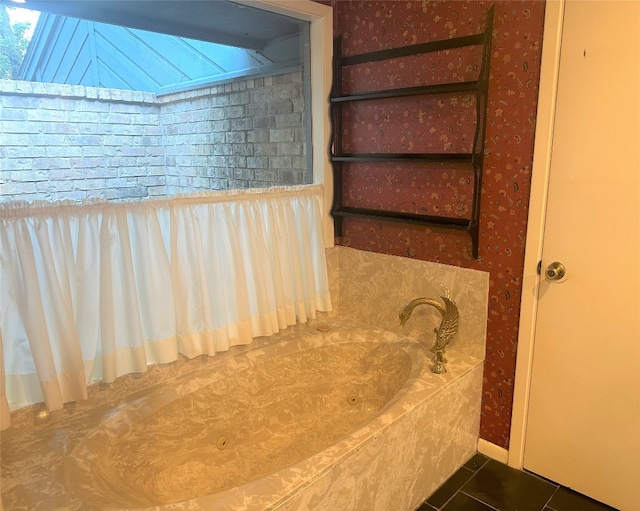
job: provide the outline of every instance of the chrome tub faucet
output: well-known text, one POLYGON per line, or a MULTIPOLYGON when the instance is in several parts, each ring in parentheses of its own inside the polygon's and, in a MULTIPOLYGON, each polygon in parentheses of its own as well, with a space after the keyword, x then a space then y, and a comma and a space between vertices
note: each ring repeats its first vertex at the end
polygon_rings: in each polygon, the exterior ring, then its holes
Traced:
POLYGON ((412 300, 402 307, 399 313, 400 325, 404 326, 411 315, 415 307, 422 305, 430 305, 436 308, 440 312, 442 319, 439 328, 434 329, 436 336, 435 344, 432 349, 435 354, 435 362, 431 369, 435 374, 441 374, 446 372, 444 354, 445 348, 457 333, 459 324, 459 312, 457 306, 448 289, 443 287, 444 294, 441 298, 445 304, 443 306, 439 301, 425 297, 412 300))

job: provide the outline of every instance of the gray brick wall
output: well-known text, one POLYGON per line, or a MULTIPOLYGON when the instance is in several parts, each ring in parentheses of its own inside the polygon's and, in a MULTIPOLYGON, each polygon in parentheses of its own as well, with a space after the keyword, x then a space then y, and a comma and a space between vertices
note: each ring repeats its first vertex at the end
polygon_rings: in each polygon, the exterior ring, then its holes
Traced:
POLYGON ((150 197, 209 190, 295 184, 304 183, 306 172, 306 147, 301 72, 247 79, 211 87, 160 96, 148 93, 43 83, 0 81, 0 201, 21 200, 77 200, 97 199, 118 200, 150 197))
POLYGON ((302 75, 298 72, 266 77, 242 79, 234 82, 157 98, 162 106, 161 122, 164 136, 163 142, 167 156, 166 163, 167 193, 187 193, 194 190, 226 189, 301 184, 305 183, 306 167, 306 145, 304 125, 305 120, 302 75))
POLYGON ((161 195, 166 192, 166 178, 164 174, 164 153, 159 125, 160 114, 153 94, 54 84, 8 81, 0 81, 0 200, 55 200, 120 199, 161 195))

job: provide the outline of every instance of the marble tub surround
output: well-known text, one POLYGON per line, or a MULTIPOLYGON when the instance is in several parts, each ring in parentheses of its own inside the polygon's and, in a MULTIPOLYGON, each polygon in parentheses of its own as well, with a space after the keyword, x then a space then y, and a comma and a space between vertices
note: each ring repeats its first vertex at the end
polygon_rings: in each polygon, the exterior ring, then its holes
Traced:
MULTIPOLYGON (((310 324, 284 331, 272 337, 258 339, 241 350, 232 349, 223 357, 211 357, 206 363, 140 392, 135 403, 124 399, 77 412, 25 433, 2 439, 2 497, 5 509, 123 509, 122 502, 113 506, 69 487, 70 478, 82 486, 91 452, 82 450, 93 440, 119 436, 107 426, 117 424, 127 432, 133 431, 152 400, 175 395, 176 389, 197 387, 220 372, 229 371, 239 375, 257 361, 277 357, 296 350, 359 343, 345 349, 382 349, 383 360, 396 360, 398 390, 350 432, 329 440, 329 445, 314 448, 300 460, 289 460, 284 468, 232 488, 171 503, 139 503, 140 509, 253 510, 345 509, 411 511, 471 456, 475 450, 478 435, 482 370, 482 359, 452 349, 448 353, 448 373, 434 376, 429 370, 428 350, 406 334, 387 331, 350 320, 336 318, 310 324), (403 360, 411 359, 411 371, 404 375, 403 360)), ((176 428, 167 433, 177 445, 185 439, 176 428)), ((335 370, 323 365, 324 377, 340 381, 335 370)), ((198 470, 185 470, 187 478, 197 476, 198 470)), ((343 359, 358 360, 350 351, 343 359)), ((254 380, 250 378, 244 381, 248 390, 254 380)), ((177 455, 170 449, 164 456, 170 458, 177 455)), ((332 350, 326 347, 320 360, 332 350)), ((370 381, 366 387, 379 388, 370 381)), ((232 440, 225 451, 234 448, 232 440)), ((375 360, 370 351, 366 359, 375 360)))
POLYGON ((339 246, 335 246, 325 249, 329 289, 332 302, 333 310, 327 314, 334 316, 338 316, 340 308, 339 306, 340 292, 340 271, 339 273, 340 265, 340 254, 343 248, 339 246))
MULTIPOLYGON (((489 273, 481 271, 342 247, 334 247, 330 258, 338 259, 337 293, 331 288, 332 294, 340 316, 354 319, 390 331, 420 339, 431 347, 435 341, 434 329, 440 325, 441 317, 437 310, 430 307, 418 307, 405 327, 399 326, 398 311, 410 300, 420 297, 439 299, 443 294, 442 285, 449 289, 459 309, 460 319, 458 333, 446 349, 453 349, 484 359, 487 321, 489 273)), ((330 282, 336 278, 329 273, 330 282)), ((330 270, 335 271, 335 261, 330 270)))
POLYGON ((476 367, 473 371, 452 382, 446 390, 433 396, 394 423, 393 427, 371 438, 348 457, 315 480, 306 488, 297 493, 278 510, 295 511, 307 510, 320 511, 352 510, 357 511, 413 511, 446 480, 441 474, 455 473, 464 462, 464 458, 473 455, 478 436, 480 406, 478 402, 482 385, 482 367, 476 367))

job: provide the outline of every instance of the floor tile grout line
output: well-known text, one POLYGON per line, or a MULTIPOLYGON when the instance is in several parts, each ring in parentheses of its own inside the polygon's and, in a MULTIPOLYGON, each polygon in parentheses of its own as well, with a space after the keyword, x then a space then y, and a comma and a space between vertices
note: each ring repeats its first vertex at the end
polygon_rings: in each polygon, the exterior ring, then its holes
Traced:
MULTIPOLYGON (((462 489, 465 485, 469 483, 469 481, 475 477, 479 471, 488 461, 488 458, 476 471, 470 470, 472 474, 467 481, 460 486, 443 504, 442 506, 438 507, 438 511, 444 509, 449 503, 458 493, 462 493, 470 497, 474 498, 474 500, 479 500, 463 492, 462 489)), ((483 504, 487 504, 481 501, 483 504)), ((493 506, 492 509, 496 509, 493 506)))
POLYGON ((475 473, 474 474, 478 472, 488 463, 491 458, 487 457, 486 457, 485 461, 475 470, 471 470, 475 473))
POLYGON ((553 498, 558 492, 562 486, 558 483, 539 475, 534 472, 524 469, 523 468, 522 472, 534 478, 549 484, 555 488, 551 495, 541 510, 542 511, 546 509, 550 509, 552 511, 556 511, 550 505, 550 503, 553 498))
MULTIPOLYGON (((457 493, 461 492, 461 488, 472 478, 475 476, 475 472, 469 470, 473 473, 472 474, 469 479, 458 488, 441 506, 437 507, 438 510, 442 510, 455 496, 457 493)), ((467 467, 463 467, 461 468, 465 468, 467 467)))
POLYGON ((495 511, 501 511, 500 509, 496 508, 490 504, 480 499, 461 490, 460 490, 456 493, 461 493, 471 498, 476 501, 481 503, 486 506, 495 511))
MULTIPOLYGON (((464 490, 493 459, 479 454, 478 452, 461 467, 465 473, 471 474, 442 504, 437 506, 428 502, 428 498, 423 502, 431 509, 435 511, 441 511, 451 504, 454 499, 461 494, 465 497, 486 506, 487 510, 498 511, 503 511, 502 509, 484 501, 481 496, 476 496, 464 490), (469 463, 477 457, 478 459, 473 463, 469 463)), ((540 508, 532 511, 556 511, 557 509, 552 502, 555 498, 561 496, 560 492, 564 491, 565 488, 571 491, 573 490, 528 470, 522 469, 520 472, 532 480, 536 480, 551 487, 551 492, 546 500, 542 503, 540 508)), ((600 504, 599 502, 584 495, 577 493, 582 497, 600 504)), ((613 508, 605 507, 614 511, 620 511, 613 508)))
MULTIPOLYGON (((493 507, 478 499, 467 494, 462 491, 462 489, 470 480, 474 478, 477 474, 477 473, 492 459, 483 455, 485 458, 483 462, 474 470, 466 466, 466 462, 462 467, 472 473, 469 479, 460 486, 442 505, 437 507, 437 511, 440 511, 448 505, 451 500, 459 493, 463 493, 468 496, 490 507, 495 510, 493 507)), ((428 499, 423 502, 432 507, 428 502, 428 499)), ((467 462, 471 461, 472 457, 467 462)))
POLYGON ((553 498, 559 490, 560 488, 561 487, 556 485, 556 487, 554 491, 549 498, 545 504, 542 509, 542 511, 546 508, 553 510, 553 509, 550 505, 550 503, 553 498))
MULTIPOLYGON (((437 507, 436 509, 439 510, 443 509, 464 486, 474 477, 480 469, 486 465, 490 458, 487 457, 482 464, 479 465, 477 469, 473 469, 466 466, 467 463, 473 459, 473 455, 468 461, 459 468, 469 471, 471 474, 467 480, 463 483, 461 485, 442 505, 437 507)), ((435 507, 428 502, 430 496, 423 502, 432 507, 435 507)), ((437 492, 448 480, 447 480, 435 491, 437 492)))
MULTIPOLYGON (((501 511, 501 510, 475 496, 464 491, 464 487, 475 477, 482 468, 488 464, 491 458, 487 458, 478 468, 473 474, 447 502, 439 509, 443 509, 455 496, 457 493, 461 493, 485 505, 491 509, 497 511, 501 511)), ((523 471, 522 472, 535 479, 541 480, 552 484, 555 488, 548 500, 543 504, 539 511, 544 511, 549 504, 554 495, 559 491, 560 486, 557 484, 540 477, 536 474, 523 471)))
POLYGON ((541 481, 543 481, 551 485, 556 487, 556 489, 558 489, 563 486, 562 485, 545 477, 540 475, 525 468, 524 467, 521 471, 526 474, 532 477, 541 481))
POLYGON ((460 492, 460 489, 459 489, 451 495, 447 501, 445 501, 443 505, 437 508, 440 511, 444 508, 445 508, 448 503, 454 498, 456 494, 460 492))

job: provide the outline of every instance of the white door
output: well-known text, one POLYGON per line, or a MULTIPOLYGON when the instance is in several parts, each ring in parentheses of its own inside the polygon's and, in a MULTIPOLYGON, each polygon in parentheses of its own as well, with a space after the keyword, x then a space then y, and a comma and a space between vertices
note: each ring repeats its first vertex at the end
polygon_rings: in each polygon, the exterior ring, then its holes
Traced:
POLYGON ((530 397, 524 445, 524 468, 624 511, 640 511, 640 35, 640 1, 568 0, 565 6, 546 219, 534 346, 530 397), (567 274, 562 278, 549 267, 554 262, 563 263, 567 274))

